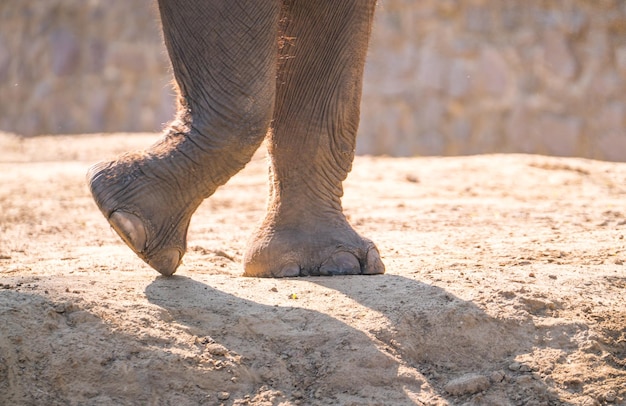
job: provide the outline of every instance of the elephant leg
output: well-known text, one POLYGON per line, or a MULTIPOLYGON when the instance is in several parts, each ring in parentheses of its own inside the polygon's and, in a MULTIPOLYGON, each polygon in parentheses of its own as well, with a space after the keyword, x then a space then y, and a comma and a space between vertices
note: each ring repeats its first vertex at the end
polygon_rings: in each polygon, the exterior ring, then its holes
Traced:
POLYGON ((273 116, 275 89, 278 24, 281 7, 280 0, 259 1, 255 0, 158 0, 165 42, 171 61, 178 92, 178 110, 175 120, 168 125, 161 140, 145 150, 123 155, 114 160, 95 165, 88 174, 88 182, 95 201, 113 228, 133 251, 151 266, 164 275, 171 275, 179 265, 186 249, 187 231, 191 217, 201 202, 247 163, 266 135, 273 116))
POLYGON ((348 223, 342 212, 341 199, 343 192, 342 184, 352 166, 358 125, 363 69, 376 0, 315 1, 305 0, 291 0, 285 2, 281 24, 276 106, 268 146, 271 159, 270 200, 266 218, 250 242, 244 260, 245 275, 269 277, 346 274, 375 274, 384 272, 384 267, 377 249, 372 242, 360 236, 348 223))

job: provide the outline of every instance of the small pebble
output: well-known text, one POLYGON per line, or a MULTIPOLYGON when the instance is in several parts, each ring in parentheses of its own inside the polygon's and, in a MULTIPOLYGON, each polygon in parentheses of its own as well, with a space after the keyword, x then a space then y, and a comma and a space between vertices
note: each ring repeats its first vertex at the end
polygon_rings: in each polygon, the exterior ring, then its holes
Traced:
POLYGON ((58 304, 54 306, 54 311, 57 313, 62 314, 60 313, 65 313, 66 309, 66 308, 65 304, 58 304))
POLYGON ((468 394, 474 394, 488 389, 490 385, 490 381, 486 376, 475 374, 468 374, 447 383, 444 387, 445 391, 452 395, 457 396, 468 394))
POLYGON ((218 356, 222 356, 227 354, 229 350, 225 347, 219 344, 215 343, 211 343, 206 346, 206 349, 210 354, 218 356))
POLYGON ((223 391, 225 392, 220 392, 217 394, 217 398, 220 400, 228 400, 230 398, 230 394, 231 393, 223 391))
POLYGON ((613 391, 608 391, 604 396, 604 400, 607 402, 611 403, 616 401, 616 393, 613 391))
POLYGON ((517 362, 512 362, 514 363, 509 364, 508 369, 512 371, 518 371, 520 369, 521 365, 521 364, 517 362))
POLYGON ((502 381, 505 377, 505 373, 502 371, 496 371, 492 372, 489 378, 491 382, 496 383, 498 383, 502 381))
POLYGON ((407 174, 405 180, 412 183, 419 183, 419 178, 416 176, 411 174, 407 174))

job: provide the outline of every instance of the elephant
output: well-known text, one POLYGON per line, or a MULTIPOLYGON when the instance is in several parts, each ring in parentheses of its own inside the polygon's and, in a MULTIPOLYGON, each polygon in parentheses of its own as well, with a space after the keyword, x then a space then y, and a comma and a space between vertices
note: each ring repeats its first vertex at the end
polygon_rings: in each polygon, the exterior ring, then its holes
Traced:
POLYGON ((121 239, 146 263, 165 276, 172 275, 180 265, 186 250, 187 232, 193 214, 200 204, 246 165, 265 139, 269 157, 269 196, 266 214, 247 245, 243 260, 244 275, 258 277, 286 277, 324 275, 380 274, 386 271, 376 244, 356 233, 344 215, 342 206, 343 183, 352 167, 355 151, 365 59, 377 0, 157 0, 163 36, 172 69, 177 97, 177 111, 157 142, 144 150, 125 153, 110 161, 101 162, 88 169, 87 182, 97 206, 121 239))

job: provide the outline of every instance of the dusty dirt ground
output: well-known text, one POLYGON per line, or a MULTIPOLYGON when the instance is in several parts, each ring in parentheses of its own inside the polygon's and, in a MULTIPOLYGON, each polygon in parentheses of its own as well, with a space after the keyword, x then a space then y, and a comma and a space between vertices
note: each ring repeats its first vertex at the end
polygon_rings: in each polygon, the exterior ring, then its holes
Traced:
POLYGON ((0 140, 0 405, 21 405, 565 405, 626 404, 626 164, 525 155, 505 155, 403 159, 358 157, 345 187, 344 208, 355 228, 378 243, 388 270, 384 276, 316 277, 277 280, 242 278, 241 259, 248 235, 263 215, 266 199, 266 161, 261 151, 247 168, 202 205, 192 221, 187 254, 175 277, 162 278, 128 250, 110 228, 90 198, 84 181, 88 166, 118 152, 150 145, 158 136, 125 134, 21 139, 3 133, 0 140))

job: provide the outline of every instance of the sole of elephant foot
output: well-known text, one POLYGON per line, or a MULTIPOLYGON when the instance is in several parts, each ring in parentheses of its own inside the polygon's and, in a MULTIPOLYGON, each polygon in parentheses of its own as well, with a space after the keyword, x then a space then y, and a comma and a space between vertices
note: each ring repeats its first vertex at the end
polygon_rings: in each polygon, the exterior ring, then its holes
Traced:
POLYGON ((358 237, 356 243, 354 237, 350 238, 348 243, 334 239, 324 246, 317 240, 309 238, 281 238, 275 234, 268 240, 263 238, 252 242, 244 259, 244 276, 257 277, 272 277, 277 278, 303 276, 363 275, 384 274, 385 268, 378 250, 371 241, 358 237), (303 243, 304 239, 309 243, 303 243))
POLYGON ((95 202, 113 229, 135 254, 164 276, 171 276, 180 265, 185 251, 187 230, 192 212, 185 212, 185 206, 173 210, 174 204, 168 204, 168 196, 178 196, 177 192, 170 190, 160 182, 149 178, 139 166, 131 164, 126 160, 120 163, 116 162, 101 163, 92 167, 87 174, 88 183, 95 202))

